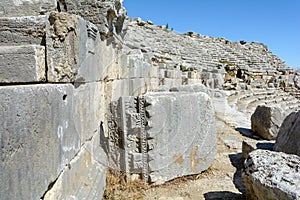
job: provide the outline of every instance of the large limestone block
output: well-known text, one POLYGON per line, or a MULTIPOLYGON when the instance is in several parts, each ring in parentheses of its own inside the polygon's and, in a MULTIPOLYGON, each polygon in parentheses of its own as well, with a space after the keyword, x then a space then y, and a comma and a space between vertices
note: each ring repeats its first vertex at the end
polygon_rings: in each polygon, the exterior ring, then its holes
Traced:
POLYGON ((200 173, 208 168, 211 164, 215 156, 217 150, 216 145, 216 136, 214 111, 211 100, 208 95, 200 92, 196 93, 179 93, 162 92, 160 93, 148 93, 143 96, 135 97, 122 97, 117 101, 112 102, 110 106, 110 114, 108 118, 109 146, 109 166, 115 169, 131 174, 138 174, 147 182, 160 184, 172 179, 183 176, 200 173))
POLYGON ((45 53, 45 47, 41 46, 33 45, 26 46, 4 46, 0 48, 0 83, 11 83, 32 82, 38 82, 46 80, 46 76, 45 53))
POLYGON ((258 106, 253 114, 252 113, 251 120, 251 128, 254 133, 260 136, 265 139, 269 140, 273 140, 276 139, 279 129, 284 119, 285 115, 283 111, 279 108, 274 106, 270 107, 266 106, 258 106))
POLYGON ((269 199, 284 200, 288 199, 292 200, 296 199, 300 199, 300 175, 299 171, 300 161, 300 157, 295 155, 291 155, 280 152, 276 152, 267 150, 257 150, 250 153, 245 165, 242 175, 242 179, 245 186, 247 190, 247 199, 256 199, 260 200, 269 199))
POLYGON ((41 85, 15 86, 0 87, 0 99, 1 103, 0 110, 0 116, 1 120, 0 129, 1 140, 0 189, 1 199, 39 199, 47 189, 50 184, 55 180, 60 172, 71 159, 78 151, 81 145, 79 136, 72 120, 73 94, 72 85, 41 85))
POLYGON ((13 17, 1 17, 0 20, 0 46, 24 45, 30 44, 45 45, 45 41, 46 27, 47 16, 42 15, 40 16, 35 16, 13 17))
POLYGON ((283 122, 281 127, 280 128, 276 142, 274 146, 274 150, 279 151, 281 151, 290 154, 295 154, 299 156, 300 156, 300 111, 296 112, 294 112, 287 116, 283 122))
MULTIPOLYGON (((91 23, 78 16, 77 16, 62 12, 61 13, 53 12, 49 16, 49 20, 47 24, 46 44, 47 50, 48 80, 51 82, 78 82, 82 83, 85 82, 98 81, 102 79, 102 75, 103 67, 101 61, 102 50, 100 44, 100 36, 97 27, 91 23)), ((112 63, 112 60, 108 61, 112 63)))
POLYGON ((216 143, 216 135, 214 109, 210 97, 206 94, 200 92, 196 93, 154 93, 146 94, 145 97, 147 104, 150 104, 146 109, 149 116, 147 132, 149 139, 149 161, 150 181, 158 184, 182 176, 200 173, 205 170, 208 169, 214 159, 217 150, 216 143))
POLYGON ((95 133, 93 136, 91 141, 87 141, 81 148, 80 152, 71 161, 64 169, 56 181, 51 189, 45 194, 44 198, 45 200, 62 199, 102 199, 103 194, 105 189, 106 182, 107 160, 105 153, 100 146, 100 141, 99 133, 95 133))
POLYGON ((46 13, 47 12, 51 11, 55 11, 57 6, 57 1, 55 0, 1 0, 1 5, 3 5, 4 6, 0 6, 0 16, 12 17, 19 16, 24 16, 41 15, 46 13))

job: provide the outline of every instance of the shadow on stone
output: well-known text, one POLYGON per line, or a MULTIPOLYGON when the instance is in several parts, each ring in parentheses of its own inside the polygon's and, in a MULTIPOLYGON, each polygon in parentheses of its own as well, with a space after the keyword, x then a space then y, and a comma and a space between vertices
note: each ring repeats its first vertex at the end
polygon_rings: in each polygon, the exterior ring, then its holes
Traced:
POLYGON ((227 191, 218 191, 216 192, 209 192, 204 194, 205 200, 244 200, 245 198, 243 194, 239 194, 227 191))
POLYGON ((242 172, 244 159, 243 158, 242 153, 238 153, 236 154, 230 154, 229 156, 231 163, 236 169, 236 171, 233 178, 233 182, 235 186, 241 193, 245 194, 246 192, 246 190, 243 184, 242 179, 242 172))
POLYGON ((242 135, 250 138, 259 140, 262 139, 258 136, 254 134, 253 133, 251 129, 239 127, 237 129, 236 127, 236 131, 240 132, 242 135))

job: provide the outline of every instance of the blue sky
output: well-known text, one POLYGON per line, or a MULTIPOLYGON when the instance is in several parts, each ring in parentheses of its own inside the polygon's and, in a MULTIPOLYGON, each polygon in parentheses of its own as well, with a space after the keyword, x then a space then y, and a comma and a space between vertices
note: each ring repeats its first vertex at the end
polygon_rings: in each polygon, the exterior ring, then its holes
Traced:
POLYGON ((135 18, 140 17, 144 20, 150 20, 159 25, 164 25, 168 24, 169 28, 173 28, 176 32, 185 33, 188 31, 193 31, 203 35, 218 37, 223 37, 229 40, 236 41, 245 40, 249 42, 255 41, 265 43, 273 53, 285 61, 291 67, 300 69, 300 0, 183 0, 124 0, 123 5, 127 10, 129 17, 135 18))

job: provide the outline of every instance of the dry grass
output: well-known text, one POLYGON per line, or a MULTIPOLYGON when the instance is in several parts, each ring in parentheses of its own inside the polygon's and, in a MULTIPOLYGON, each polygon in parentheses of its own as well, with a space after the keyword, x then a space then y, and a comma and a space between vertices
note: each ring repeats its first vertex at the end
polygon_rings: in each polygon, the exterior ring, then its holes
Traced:
POLYGON ((136 200, 141 199, 145 199, 146 191, 150 189, 159 188, 175 188, 181 185, 188 183, 190 181, 194 181, 205 177, 209 177, 214 174, 212 168, 210 168, 200 174, 194 175, 190 175, 177 178, 167 182, 161 185, 149 185, 145 183, 141 180, 130 181, 126 180, 125 174, 121 174, 117 172, 112 171, 108 171, 106 178, 106 188, 103 199, 106 200, 123 200, 134 199, 136 200))
POLYGON ((111 170, 110 169, 107 173, 106 180, 106 188, 103 199, 106 200, 118 200, 139 199, 144 199, 145 197, 145 191, 150 187, 142 181, 140 180, 130 181, 126 180, 126 178, 125 174, 120 174, 111 170))

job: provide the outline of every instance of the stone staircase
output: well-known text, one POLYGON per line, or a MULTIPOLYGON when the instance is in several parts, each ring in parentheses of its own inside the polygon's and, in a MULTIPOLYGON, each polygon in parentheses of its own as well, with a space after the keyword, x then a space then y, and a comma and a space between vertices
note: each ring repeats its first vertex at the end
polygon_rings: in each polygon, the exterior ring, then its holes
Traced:
POLYGON ((245 113, 249 118, 252 115, 258 105, 277 106, 281 108, 288 114, 291 112, 296 111, 300 109, 300 100, 288 93, 283 91, 284 90, 272 89, 256 89, 254 90, 235 91, 228 95, 227 99, 229 106, 236 109, 238 111, 242 113, 245 113))

